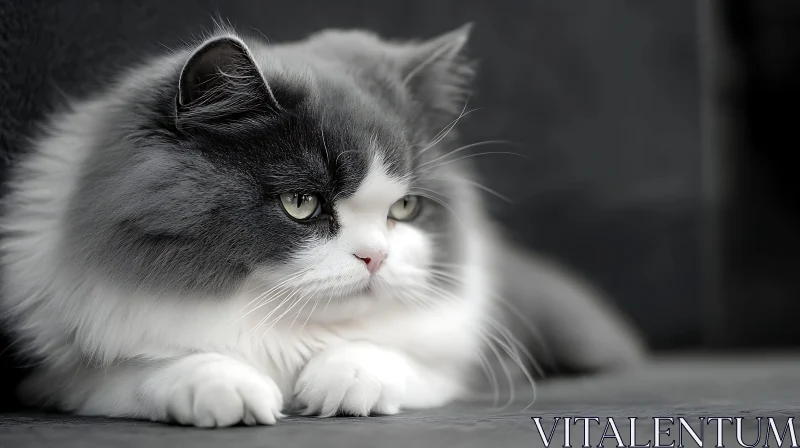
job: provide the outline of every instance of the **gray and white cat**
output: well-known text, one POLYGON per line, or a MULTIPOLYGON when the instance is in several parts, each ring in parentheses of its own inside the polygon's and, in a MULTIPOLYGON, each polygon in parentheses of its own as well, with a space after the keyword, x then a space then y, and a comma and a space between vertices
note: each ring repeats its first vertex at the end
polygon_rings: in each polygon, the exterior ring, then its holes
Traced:
POLYGON ((207 427, 243 424, 272 424, 295 405, 307 414, 394 414, 402 409, 438 406, 471 393, 473 375, 501 352, 527 370, 522 344, 529 324, 556 363, 586 370, 637 362, 644 352, 638 338, 589 288, 556 267, 522 254, 502 240, 487 218, 467 160, 462 160, 454 128, 463 112, 473 67, 463 55, 470 28, 466 26, 425 42, 391 42, 362 31, 324 31, 298 43, 271 45, 222 29, 198 45, 153 60, 121 76, 118 83, 54 117, 13 171, 2 219, 2 308, 24 353, 37 361, 36 371, 22 386, 22 396, 31 404, 81 414, 140 418, 207 427))

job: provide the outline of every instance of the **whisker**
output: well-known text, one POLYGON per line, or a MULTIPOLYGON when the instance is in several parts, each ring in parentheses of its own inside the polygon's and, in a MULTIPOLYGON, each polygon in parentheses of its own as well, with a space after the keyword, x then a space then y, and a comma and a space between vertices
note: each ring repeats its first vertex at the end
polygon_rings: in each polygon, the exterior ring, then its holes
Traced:
POLYGON ((275 318, 267 324, 268 326, 264 332, 264 336, 287 314, 301 301, 311 292, 307 291, 301 295, 296 299, 292 301, 292 303, 282 314, 275 318))
MULTIPOLYGON (((504 338, 506 342, 496 339, 498 343, 519 368, 528 381, 533 392, 533 396, 532 401, 521 411, 525 411, 533 405, 536 399, 536 391, 535 382, 532 376, 528 370, 524 365, 518 351, 520 347, 525 350, 517 340, 504 328, 499 328, 488 321, 489 325, 499 334, 504 338)), ((495 321, 498 326, 500 324, 495 321)))
MULTIPOLYGON (((254 287, 243 292, 245 295, 255 291, 261 288, 268 281, 261 278, 258 282, 259 286, 254 287)), ((305 269, 299 272, 294 272, 282 278, 279 282, 282 282, 291 278, 292 277, 298 276, 304 273, 309 271, 311 269, 305 269)))
POLYGON ((300 309, 296 312, 294 318, 288 328, 292 328, 295 322, 299 316, 302 312, 302 311, 312 298, 316 296, 316 292, 318 292, 319 291, 314 291, 304 302, 300 309))
POLYGON ((483 371, 490 383, 492 387, 493 395, 493 408, 497 407, 499 400, 499 383, 495 372, 493 368, 483 352, 481 350, 477 350, 477 355, 481 362, 481 366, 483 371))
POLYGON ((412 191, 412 192, 416 190, 422 191, 426 191, 440 196, 447 200, 451 200, 453 199, 446 195, 435 190, 419 187, 413 187, 409 189, 412 191))
POLYGON ((316 309, 318 305, 320 296, 316 295, 314 300, 314 304, 309 314, 301 327, 301 330, 305 327, 311 317, 316 309))
POLYGON ((271 316, 275 314, 284 304, 293 299, 294 296, 300 291, 300 287, 296 286, 292 289, 291 293, 284 297, 282 301, 272 310, 263 317, 257 324, 253 329, 251 336, 265 324, 269 320, 271 316))
POLYGON ((441 200, 437 198, 427 194, 418 194, 418 196, 424 197, 433 201, 437 203, 449 211, 460 225, 464 228, 466 227, 458 216, 452 208, 448 204, 441 200))
MULTIPOLYGON (((539 364, 521 341, 512 334, 512 332, 497 320, 489 316, 484 317, 486 323, 503 338, 505 342, 497 340, 498 343, 519 368, 528 381, 533 391, 533 400, 522 410, 524 411, 532 406, 536 398, 536 393, 535 382, 532 376, 523 362, 522 357, 524 355, 526 361, 541 375, 543 375, 543 370, 539 364)), ((456 286, 463 285, 463 280, 453 274, 435 269, 428 270, 434 278, 438 278, 450 282, 456 286)), ((501 297, 493 295, 495 299, 502 300, 501 297)), ((524 319, 518 312, 519 319, 524 319)))
POLYGON ((330 156, 328 148, 326 143, 324 131, 324 121, 325 119, 324 112, 320 123, 320 130, 321 138, 325 152, 326 156, 326 161, 329 165, 330 163, 330 156))
POLYGON ((275 300, 283 294, 288 289, 286 285, 281 285, 275 292, 275 293, 268 297, 262 297, 267 300, 264 300, 251 310, 245 313, 244 313, 233 322, 234 324, 239 322, 245 318, 259 309, 267 305, 275 300))
POLYGON ((329 294, 328 299, 325 306, 323 308, 322 313, 324 314, 327 308, 330 303, 333 296, 332 294, 329 294))
POLYGON ((431 177, 427 179, 457 182, 462 182, 480 189, 497 197, 500 199, 509 203, 514 203, 511 199, 504 195, 488 187, 483 184, 464 178, 443 178, 431 177))
POLYGON ((483 339, 486 346, 490 349, 497 359, 504 373, 509 385, 509 400, 501 409, 507 409, 515 399, 515 391, 513 378, 506 364, 503 360, 503 358, 488 336, 479 326, 479 331, 478 335, 483 339))
POLYGON ((465 114, 466 109, 469 102, 470 96, 468 96, 465 101, 465 103, 458 117, 453 120, 442 128, 430 141, 429 143, 434 141, 438 139, 441 135, 449 131, 453 127, 454 123, 457 123, 460 118, 465 114))
POLYGON ((449 133, 455 128, 460 119, 472 112, 479 110, 479 107, 466 112, 467 101, 464 106, 460 115, 435 136, 430 143, 426 147, 419 151, 417 155, 412 159, 412 161, 417 159, 426 151, 432 148, 446 138, 449 133))
MULTIPOLYGON (((286 277, 280 281, 270 289, 260 294, 245 305, 240 311, 242 311, 255 302, 260 300, 274 290, 290 281, 295 279, 305 274, 311 270, 309 269, 305 269, 298 273, 294 273, 286 277)), ((258 289, 258 287, 252 289, 245 292, 245 294, 252 292, 258 289)))
MULTIPOLYGON (((539 346, 543 352, 542 354, 548 362, 552 362, 555 359, 553 355, 545 342, 546 340, 531 322, 525 316, 525 314, 520 311, 521 310, 508 300, 501 296, 495 295, 493 297, 498 304, 506 306, 510 310, 509 314, 515 316, 531 335, 533 340, 537 341, 539 346)), ((536 366, 538 374, 545 376, 543 369, 537 364, 536 366)))
POLYGON ((268 290, 260 294, 241 309, 239 312, 243 311, 254 302, 258 304, 242 315, 234 321, 235 324, 254 312, 272 302, 279 297, 282 292, 286 289, 285 286, 291 281, 299 278, 310 271, 308 268, 283 280, 268 290), (271 296, 269 296, 274 291, 278 291, 271 296))
POLYGON ((499 151, 497 152, 487 152, 472 154, 464 156, 454 159, 445 161, 438 164, 430 167, 426 167, 424 171, 430 171, 441 167, 445 165, 453 163, 474 157, 482 156, 487 155, 513 155, 529 159, 531 158, 521 153, 503 151, 499 151))
POLYGON ((424 163, 419 165, 418 168, 422 168, 452 155, 461 151, 475 147, 483 146, 491 144, 512 144, 514 143, 506 140, 487 140, 466 145, 455 149, 445 154, 424 163))

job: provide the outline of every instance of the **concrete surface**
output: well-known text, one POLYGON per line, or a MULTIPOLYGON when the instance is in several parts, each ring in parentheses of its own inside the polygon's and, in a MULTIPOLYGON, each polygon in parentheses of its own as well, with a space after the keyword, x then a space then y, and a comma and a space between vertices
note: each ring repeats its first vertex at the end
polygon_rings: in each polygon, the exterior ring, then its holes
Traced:
MULTIPOLYGON (((549 435, 555 417, 598 417, 601 424, 590 423, 590 444, 595 447, 599 444, 608 417, 613 417, 624 446, 630 446, 630 417, 638 417, 636 441, 641 445, 653 440, 654 428, 653 417, 684 417, 701 438, 705 447, 715 447, 717 434, 716 421, 699 423, 699 417, 742 417, 742 441, 751 445, 759 438, 758 447, 764 447, 769 417, 773 418, 778 430, 782 433, 788 417, 794 417, 800 410, 800 355, 796 354, 737 356, 686 356, 658 359, 634 371, 579 378, 569 378, 539 382, 535 403, 527 410, 521 410, 531 401, 531 393, 522 394, 506 409, 492 408, 492 397, 484 396, 436 410, 407 412, 397 416, 370 418, 342 418, 324 419, 291 417, 272 427, 203 430, 143 422, 69 417, 43 414, 8 414, 0 416, 0 447, 188 447, 376 447, 544 447, 533 417, 540 417, 545 435, 549 435), (763 417, 760 432, 757 417, 763 417)), ((723 420, 723 445, 738 447, 735 425, 723 420)), ((583 446, 583 420, 571 426, 571 447, 583 446)), ((678 438, 679 422, 663 422, 662 428, 671 427, 671 434, 662 436, 661 443, 666 446, 678 438)), ((556 426, 552 447, 564 446, 563 419, 556 426)), ((682 431, 683 443, 686 447, 698 446, 687 432, 682 431)), ((604 440, 604 447, 618 446, 614 438, 604 440)), ((792 446, 788 431, 781 446, 792 446)), ((773 433, 769 433, 769 447, 777 446, 773 433)), ((800 437, 800 426, 795 422, 795 432, 800 437)))

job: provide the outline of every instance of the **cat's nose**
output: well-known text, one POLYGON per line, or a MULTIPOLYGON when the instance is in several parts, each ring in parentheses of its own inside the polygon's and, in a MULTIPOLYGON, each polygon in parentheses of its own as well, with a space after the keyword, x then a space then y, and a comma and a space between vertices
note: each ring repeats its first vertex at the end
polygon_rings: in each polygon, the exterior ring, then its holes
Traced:
POLYGON ((381 263, 386 257, 386 253, 382 251, 368 250, 363 251, 355 252, 354 256, 363 261, 366 265, 368 270, 371 274, 375 274, 380 267, 381 263))

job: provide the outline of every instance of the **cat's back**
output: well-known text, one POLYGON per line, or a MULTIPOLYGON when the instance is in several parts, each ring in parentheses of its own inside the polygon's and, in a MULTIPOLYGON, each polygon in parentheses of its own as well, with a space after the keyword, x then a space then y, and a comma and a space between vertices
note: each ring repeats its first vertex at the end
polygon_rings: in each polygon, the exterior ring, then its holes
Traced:
POLYGON ((0 271, 2 275, 3 293, 0 297, 0 305, 6 312, 23 311, 18 309, 46 297, 47 281, 57 268, 57 254, 59 244, 63 238, 63 220, 68 209, 71 197, 76 189, 84 162, 97 142, 102 118, 109 103, 102 98, 88 101, 72 103, 62 111, 52 115, 23 152, 11 165, 6 186, 7 193, 2 200, 2 214, 0 218, 0 231, 2 235, 0 242, 0 271))
POLYGON ((38 125, 23 148, 16 148, 17 155, 11 162, 4 187, 5 193, 0 202, 0 273, 2 277, 3 293, 0 297, 0 311, 13 313, 45 298, 52 279, 59 278, 58 272, 61 264, 59 249, 65 236, 65 219, 92 156, 101 152, 120 121, 136 122, 137 101, 147 101, 141 94, 152 90, 171 69, 178 56, 154 59, 125 71, 112 83, 101 87, 90 97, 66 100, 38 125))

